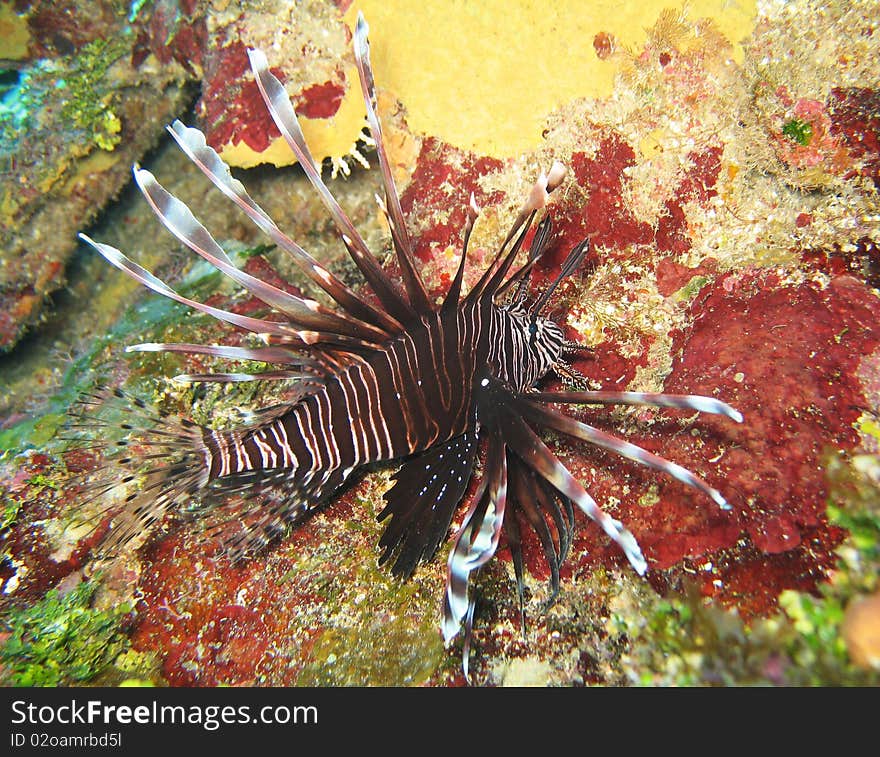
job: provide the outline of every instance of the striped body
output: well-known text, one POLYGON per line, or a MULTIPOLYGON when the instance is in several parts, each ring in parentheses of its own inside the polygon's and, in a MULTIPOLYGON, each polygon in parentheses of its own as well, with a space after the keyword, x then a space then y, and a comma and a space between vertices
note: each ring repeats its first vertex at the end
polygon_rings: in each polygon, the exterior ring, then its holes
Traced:
POLYGON ((285 469, 287 477, 310 495, 312 506, 339 486, 362 464, 403 458, 476 429, 478 422, 474 393, 482 390, 480 383, 489 375, 520 391, 530 387, 558 361, 563 345, 562 332, 550 322, 540 318, 530 334, 528 314, 521 310, 497 307, 488 299, 424 317, 378 351, 362 356, 348 356, 349 364, 283 414, 254 429, 204 432, 208 478, 214 480, 255 471, 285 469))

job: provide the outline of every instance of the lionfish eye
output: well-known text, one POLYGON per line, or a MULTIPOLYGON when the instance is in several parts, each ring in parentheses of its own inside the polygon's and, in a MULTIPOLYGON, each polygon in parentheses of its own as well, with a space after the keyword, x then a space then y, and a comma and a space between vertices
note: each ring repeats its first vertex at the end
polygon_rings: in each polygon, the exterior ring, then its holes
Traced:
POLYGON ((536 320, 530 320, 528 329, 529 337, 529 344, 532 348, 535 345, 538 331, 538 326, 536 320))

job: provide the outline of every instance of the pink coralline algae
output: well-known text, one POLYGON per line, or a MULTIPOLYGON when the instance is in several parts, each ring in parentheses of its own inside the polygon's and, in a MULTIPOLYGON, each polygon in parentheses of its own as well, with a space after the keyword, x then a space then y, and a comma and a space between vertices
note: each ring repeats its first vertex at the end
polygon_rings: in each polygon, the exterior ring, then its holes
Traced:
POLYGON ((827 492, 819 459, 827 447, 850 449, 858 442, 853 426, 865 401, 856 373, 860 356, 872 351, 880 339, 875 327, 880 317, 880 303, 863 284, 848 276, 835 277, 825 289, 810 282, 791 287, 774 280, 774 274, 754 274, 723 281, 693 305, 700 310, 691 332, 679 335, 674 348, 683 355, 665 384, 666 391, 714 391, 738 407, 748 422, 726 433, 730 441, 717 467, 717 475, 727 477, 729 496, 743 526, 758 549, 770 553, 784 552, 799 545, 804 528, 816 526, 825 508, 827 492))
POLYGON ((153 5, 152 13, 144 20, 136 25, 137 35, 132 54, 132 63, 137 68, 151 52, 161 64, 167 64, 173 61, 179 63, 189 71, 194 73, 195 67, 201 66, 207 44, 207 23, 199 4, 190 0, 160 0, 153 5))
MULTIPOLYGON (((238 39, 225 44, 221 38, 217 47, 208 51, 205 62, 205 76, 198 108, 209 144, 219 150, 223 145, 243 143, 259 154, 268 148, 270 143, 281 136, 265 107, 256 82, 248 73, 250 69, 246 45, 238 39)), ((338 81, 329 81, 304 87, 299 93, 290 93, 298 115, 307 118, 330 118, 336 114, 346 90, 344 73, 336 71, 338 81)), ((272 73, 283 81, 284 75, 280 68, 271 68, 272 73)))
POLYGON ((851 450, 859 441, 853 425, 866 402, 857 374, 860 356, 872 352, 880 341, 876 326, 880 319, 880 302, 863 283, 847 275, 834 278, 825 288, 811 282, 787 286, 770 273, 723 279, 694 303, 695 321, 690 331, 677 335, 673 350, 680 356, 665 384, 665 391, 714 393, 735 405, 747 419, 740 427, 722 429, 715 418, 701 422, 698 441, 684 434, 662 438, 658 452, 680 460, 688 448, 702 448, 704 459, 720 457, 705 475, 726 493, 735 510, 732 516, 712 514, 707 521, 705 511, 689 492, 674 492, 667 481, 659 485, 665 524, 659 531, 639 536, 659 567, 670 566, 683 557, 699 555, 703 538, 713 547, 730 546, 742 530, 759 551, 770 554, 786 553, 799 548, 815 550, 809 542, 823 525, 828 493, 821 460, 829 449, 851 450), (663 532, 673 528, 678 538, 663 532))
MULTIPOLYGON (((249 560, 237 568, 224 564, 219 571, 204 544, 188 544, 188 537, 181 530, 147 549, 140 585, 143 593, 132 639, 135 648, 162 649, 164 653, 162 675, 172 685, 254 684, 264 662, 273 658, 267 653, 272 638, 284 638, 288 632, 283 626, 292 620, 288 615, 289 608, 305 609, 307 598, 292 595, 290 587, 283 587, 279 576, 261 560, 249 560), (198 597, 180 596, 181 579, 199 584, 198 597), (247 591, 248 602, 241 604, 241 590, 247 591), (206 574, 204 568, 209 563, 213 569, 206 574)), ((308 539, 309 527, 303 527, 298 534, 298 539, 308 539)))
MULTIPOLYGON (((246 45, 239 39, 224 45, 220 39, 221 44, 207 53, 202 96, 197 107, 210 145, 218 149, 227 144, 237 144, 242 142, 257 153, 265 151, 273 140, 280 138, 280 134, 264 105, 255 80, 251 77, 246 45)), ((310 85, 298 93, 291 93, 296 112, 304 118, 329 118, 337 113, 345 93, 345 76, 338 70, 338 80, 310 85)), ((283 72, 277 68, 271 68, 272 73, 283 81, 283 72)))
MULTIPOLYGON (((198 106, 200 118, 206 125, 206 134, 209 144, 217 149, 230 142, 243 142, 258 153, 267 149, 271 141, 280 135, 265 108, 256 83, 252 78, 245 75, 249 68, 246 46, 239 40, 212 50, 205 62, 205 76, 202 95, 198 106)), ((272 69, 273 74, 280 75, 280 70, 272 69)))
POLYGON ((716 193, 714 188, 720 171, 722 148, 714 146, 699 152, 693 152, 688 155, 690 166, 669 199, 664 203, 664 210, 660 216, 655 234, 655 242, 659 252, 678 254, 686 252, 690 249, 690 239, 688 234, 686 217, 682 206, 690 201, 705 205, 716 193))
POLYGON ((664 257, 656 264, 655 271, 658 291, 665 297, 672 295, 686 285, 696 276, 704 276, 713 275, 717 269, 717 262, 712 258, 706 258, 698 267, 692 268, 677 263, 669 257, 664 257))
MULTIPOLYGON (((71 544, 69 550, 59 551, 41 524, 47 523, 66 505, 75 500, 74 492, 62 487, 47 487, 45 483, 53 473, 51 457, 39 452, 32 452, 23 460, 16 460, 14 475, 3 469, 6 506, 10 508, 14 504, 27 505, 10 526, 4 526, 2 545, 8 555, 14 557, 16 565, 9 558, 0 562, 0 584, 5 584, 12 576, 16 575, 16 590, 10 601, 14 602, 23 598, 36 599, 67 576, 81 568, 96 540, 93 535, 71 544)), ((92 465, 87 455, 72 455, 67 464, 71 470, 76 470, 77 464, 92 465)), ((9 603, 10 597, 0 596, 0 610, 9 603)))
POLYGON ((631 244, 650 244, 653 234, 650 224, 637 221, 623 204, 622 189, 625 178, 624 169, 635 165, 635 151, 618 134, 612 133, 602 140, 594 157, 576 151, 572 156, 570 167, 578 184, 589 192, 586 202, 552 208, 553 219, 558 231, 558 245, 564 249, 569 249, 582 240, 589 232, 593 237, 593 245, 619 250, 631 244))
POLYGON ((345 91, 345 86, 331 82, 327 82, 304 88, 296 100, 296 111, 300 116, 311 119, 320 118, 329 118, 336 114, 341 104, 345 91))
MULTIPOLYGON (((690 238, 683 206, 690 201, 703 205, 711 199, 720 169, 721 150, 715 146, 690 154, 690 165, 666 200, 655 225, 636 219, 623 200, 627 167, 635 165, 634 149, 612 132, 603 139, 594 157, 575 152, 571 164, 575 178, 588 194, 585 203, 551 208, 564 248, 589 234, 604 256, 638 262, 656 250, 662 255, 652 262, 660 294, 669 297, 698 275, 710 281, 689 305, 688 327, 673 335, 673 367, 664 384, 665 392, 708 394, 729 402, 742 412, 746 421, 736 428, 708 416, 682 429, 680 415, 668 411, 638 416, 651 422, 627 438, 657 454, 688 465, 726 495, 734 510, 726 514, 675 482, 587 449, 568 463, 599 501, 619 501, 615 516, 631 526, 653 568, 676 574, 709 564, 704 590, 734 604, 747 614, 767 614, 783 588, 812 590, 834 564, 833 550, 843 535, 824 520, 828 493, 822 463, 829 450, 851 450, 859 443, 853 425, 866 402, 856 373, 861 355, 869 354, 879 342, 880 303, 868 287, 870 277, 844 275, 853 267, 838 265, 826 286, 808 281, 788 284, 778 272, 731 273, 718 277, 717 262, 709 257, 692 269, 675 261, 674 256, 690 249, 690 238)), ((612 339, 597 346, 590 358, 577 366, 588 378, 610 389, 626 388, 637 368, 646 366, 652 337, 645 335, 637 352, 624 360, 612 339)), ((620 562, 597 534, 582 528, 576 538, 585 562, 620 562)), ((604 410, 582 410, 586 421, 601 424, 604 410)), ((812 110, 801 104, 799 115, 825 117, 822 107, 812 110)))
POLYGON ((829 107, 831 122, 830 130, 831 134, 841 139, 852 157, 861 164, 858 173, 871 179, 875 187, 880 188, 880 91, 864 88, 834 88, 831 93, 829 107))

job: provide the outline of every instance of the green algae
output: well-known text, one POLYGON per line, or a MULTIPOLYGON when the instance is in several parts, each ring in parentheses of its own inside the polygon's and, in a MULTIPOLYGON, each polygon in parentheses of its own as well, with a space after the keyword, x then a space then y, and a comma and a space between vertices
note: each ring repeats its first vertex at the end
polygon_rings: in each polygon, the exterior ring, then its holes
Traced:
POLYGON ((791 140, 803 146, 807 146, 811 142, 813 130, 811 124, 795 118, 785 123, 782 129, 782 133, 791 140))
POLYGON ((370 487, 371 495, 357 498, 357 507, 364 517, 346 521, 342 528, 350 532, 349 523, 356 523, 363 538, 357 540, 369 554, 353 548, 343 553, 334 572, 320 575, 319 583, 310 587, 323 598, 323 612, 327 619, 324 629, 311 646, 296 680, 298 686, 342 686, 363 685, 392 686, 425 684, 447 656, 437 626, 437 604, 433 591, 424 591, 417 577, 403 583, 376 564, 375 545, 381 528, 374 517, 383 504, 379 493, 385 488, 378 484, 370 487))
POLYGON ((161 661, 156 653, 151 651, 141 651, 129 648, 117 655, 112 664, 106 668, 92 683, 96 685, 127 687, 152 687, 166 685, 161 675, 161 661))
POLYGON ((36 418, 26 420, 7 429, 0 430, 0 449, 9 450, 19 450, 31 447, 42 449, 46 447, 56 435, 65 422, 66 416, 60 412, 50 412, 36 418))
POLYGON ((310 658, 297 677, 297 686, 343 686, 366 685, 380 686, 417 685, 427 682, 443 659, 443 645, 436 628, 433 614, 427 613, 428 619, 413 626, 413 617, 401 616, 391 618, 375 615, 368 606, 360 616, 360 622, 348 627, 329 628, 320 635, 312 647, 310 658))
POLYGON ((109 667, 115 658, 127 648, 129 643, 120 626, 122 618, 130 612, 130 607, 123 605, 106 611, 90 608, 90 601, 98 585, 93 582, 84 582, 65 594, 53 589, 48 592, 43 599, 27 608, 11 610, 2 622, 10 635, 0 649, 0 660, 4 665, 3 679, 6 685, 21 686, 56 686, 87 682, 109 667))
POLYGON ((123 36, 112 39, 97 39, 82 47, 75 58, 75 68, 59 81, 59 87, 63 92, 64 100, 61 111, 64 120, 91 134, 92 141, 103 150, 112 151, 121 139, 121 123, 111 106, 112 95, 104 91, 108 89, 105 79, 111 66, 129 51, 129 43, 123 36))
POLYGON ((692 277, 687 284, 673 294, 672 299, 679 302, 687 302, 693 299, 700 291, 703 287, 711 281, 710 277, 697 275, 692 277))
POLYGON ((0 521, 0 534, 13 526, 17 520, 18 516, 23 505, 21 501, 4 497, 0 502, 2 505, 2 515, 0 521))
POLYGON ((768 649, 773 651, 783 638, 785 628, 776 624, 763 624, 751 631, 736 612, 726 610, 713 604, 705 604, 694 587, 683 595, 674 595, 664 598, 650 596, 639 587, 636 591, 641 595, 637 604, 643 616, 639 618, 615 615, 612 626, 617 633, 623 633, 631 639, 631 646, 620 662, 630 682, 639 685, 740 685, 750 683, 767 683, 764 667, 768 649))
MULTIPOLYGON (((63 128, 77 130, 85 134, 85 138, 71 141, 71 157, 82 157, 94 146, 110 152, 121 142, 122 122, 113 107, 114 93, 109 81, 110 67, 131 49, 125 34, 111 39, 98 39, 82 47, 76 55, 62 61, 38 61, 19 72, 13 83, 7 84, 0 100, 0 154, 10 156, 9 160, 22 159, 25 164, 36 163, 44 169, 36 184, 47 187, 52 185, 59 169, 52 161, 42 161, 50 153, 44 146, 36 151, 36 160, 29 158, 27 149, 22 146, 23 139, 41 129, 40 115, 48 108, 57 108, 63 128)), ((66 169, 67 161, 62 159, 60 166, 61 173, 66 169)))

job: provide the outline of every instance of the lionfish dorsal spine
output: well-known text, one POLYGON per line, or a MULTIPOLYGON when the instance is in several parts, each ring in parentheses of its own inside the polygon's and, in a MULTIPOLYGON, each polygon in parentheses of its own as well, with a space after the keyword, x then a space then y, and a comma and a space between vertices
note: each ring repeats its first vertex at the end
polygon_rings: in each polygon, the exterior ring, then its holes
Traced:
POLYGON ((183 202, 167 191, 149 171, 136 167, 134 173, 136 183, 152 209, 163 224, 179 241, 259 299, 287 317, 289 322, 300 328, 346 336, 361 342, 362 347, 376 347, 375 341, 371 343, 365 340, 382 340, 386 335, 380 330, 344 314, 340 314, 321 305, 316 301, 299 297, 261 280, 236 267, 223 249, 183 202))
POLYGON ((466 211, 465 227, 463 233, 462 251, 459 263, 454 277, 447 292, 441 310, 446 311, 456 308, 459 304, 467 261, 468 250, 471 236, 480 211, 472 191, 466 211))
POLYGON ((233 177, 229 168, 216 152, 207 144, 204 134, 196 128, 188 127, 177 120, 167 129, 180 148, 223 194, 235 202, 268 237, 283 250, 292 256, 293 260, 308 277, 321 288, 344 310, 356 318, 383 330, 386 335, 398 333, 402 330, 401 324, 354 292, 279 228, 263 209, 253 200, 239 181, 233 177))
POLYGON ((269 69, 265 55, 260 50, 248 50, 251 66, 261 94, 277 127, 300 163, 306 175, 332 217, 342 240, 354 262, 388 313, 397 320, 404 323, 412 320, 417 314, 408 300, 388 277, 362 237, 326 185, 305 141, 294 110, 284 87, 269 69))
POLYGON ((153 291, 219 320, 257 334, 270 334, 299 343, 303 341, 297 337, 297 330, 284 323, 251 317, 208 305, 188 298, 178 293, 164 282, 126 256, 118 249, 105 243, 97 242, 81 232, 78 237, 88 244, 112 264, 153 291))
POLYGON ((359 11, 353 38, 355 57, 371 136, 375 145, 385 192, 384 208, 386 212, 406 291, 413 309, 420 314, 428 314, 435 309, 429 297, 415 263, 412 246, 391 169, 376 108, 375 84, 369 55, 368 26, 363 14, 359 11))

